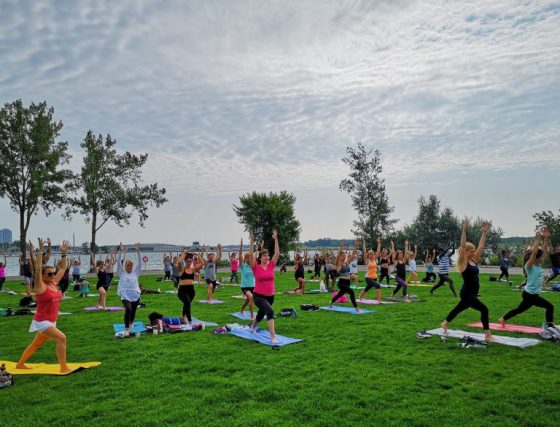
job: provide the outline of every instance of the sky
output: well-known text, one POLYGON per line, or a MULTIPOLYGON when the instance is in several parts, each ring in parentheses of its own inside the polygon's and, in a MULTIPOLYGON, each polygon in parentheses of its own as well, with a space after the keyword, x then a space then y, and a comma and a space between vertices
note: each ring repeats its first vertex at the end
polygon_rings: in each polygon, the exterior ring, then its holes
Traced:
MULTIPOLYGON (((232 209, 243 193, 288 190, 296 195, 296 214, 301 223, 301 240, 350 237, 355 214, 349 195, 338 190, 339 183, 349 172, 342 160, 347 146, 365 145, 381 151, 387 192, 400 228, 416 216, 418 196, 434 194, 460 216, 489 218, 509 236, 530 236, 535 225, 532 215, 541 210, 559 211, 560 203, 557 190, 560 177, 560 1, 300 1, 50 1, 0 0, 0 102, 48 102, 64 125, 59 139, 69 141, 73 169, 78 171, 83 154, 79 145, 90 128, 97 134, 112 134, 119 150, 150 154, 143 178, 167 188, 169 203, 150 212, 144 229, 135 220, 124 229, 108 223, 98 232, 98 243, 145 242, 232 244, 246 236, 232 209)), ((90 240, 89 226, 80 215, 68 223, 57 212, 46 218, 41 212, 31 220, 30 237, 49 235, 54 241, 75 237, 77 244, 90 240)), ((19 219, 6 200, 0 200, 0 228, 11 228, 17 239, 19 219)))

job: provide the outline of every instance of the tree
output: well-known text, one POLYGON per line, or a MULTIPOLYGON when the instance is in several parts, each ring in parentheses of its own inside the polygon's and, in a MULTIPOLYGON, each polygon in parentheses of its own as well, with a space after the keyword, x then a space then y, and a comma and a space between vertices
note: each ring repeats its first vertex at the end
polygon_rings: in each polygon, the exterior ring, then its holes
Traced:
POLYGON ((128 152, 120 154, 115 150, 116 141, 108 134, 104 141, 101 134, 96 138, 90 129, 80 146, 85 150, 81 172, 73 181, 72 188, 77 191, 81 190, 82 194, 71 199, 71 203, 67 210, 67 216, 78 212, 86 217, 86 221, 91 223, 91 236, 90 249, 92 253, 96 253, 96 234, 109 220, 120 226, 128 225, 133 214, 138 213, 139 223, 142 228, 148 216, 147 212, 149 207, 153 205, 159 207, 168 200, 164 196, 167 190, 158 187, 157 183, 142 186, 142 173, 141 169, 147 161, 148 154, 134 155, 128 152))
POLYGON ((14 102, 5 104, 0 113, 0 197, 8 198, 11 208, 19 214, 20 224, 20 252, 26 257, 27 234, 32 216, 42 209, 48 217, 57 208, 61 208, 65 203, 65 186, 73 176, 70 170, 61 167, 69 162, 70 156, 67 152, 68 143, 56 141, 63 126, 62 121, 54 121, 54 109, 43 102, 38 104, 32 103, 26 108, 20 99, 14 102))
POLYGON ((264 240, 264 245, 272 255, 274 246, 274 242, 272 238, 272 230, 278 229, 278 238, 281 254, 286 254, 292 244, 296 243, 299 239, 300 228, 300 224, 295 216, 294 205, 296 200, 294 195, 285 191, 278 193, 269 192, 269 194, 253 192, 249 194, 240 196, 239 201, 239 206, 234 205, 233 208, 245 230, 253 233, 256 242, 264 240))
POLYGON ((550 230, 550 243, 555 246, 560 246, 560 214, 555 216, 553 212, 549 210, 536 213, 533 216, 537 222, 539 227, 543 228, 546 227, 550 230))
MULTIPOLYGON (((467 240, 477 246, 481 236, 481 230, 482 224, 486 222, 491 223, 491 221, 478 217, 475 220, 469 219, 469 226, 467 230, 467 240)), ((486 247, 489 247, 495 253, 498 249, 503 234, 503 230, 499 227, 493 224, 492 225, 487 236, 486 247)))
POLYGON ((348 192, 351 196, 353 206, 358 214, 358 219, 353 222, 355 229, 352 230, 354 234, 368 240, 370 248, 375 246, 377 234, 388 235, 393 231, 393 226, 399 220, 390 218, 395 208, 390 206, 386 192, 384 181, 381 177, 382 168, 379 150, 367 149, 363 144, 358 144, 357 148, 347 147, 347 157, 341 160, 352 169, 348 178, 342 180, 339 186, 340 190, 348 192))

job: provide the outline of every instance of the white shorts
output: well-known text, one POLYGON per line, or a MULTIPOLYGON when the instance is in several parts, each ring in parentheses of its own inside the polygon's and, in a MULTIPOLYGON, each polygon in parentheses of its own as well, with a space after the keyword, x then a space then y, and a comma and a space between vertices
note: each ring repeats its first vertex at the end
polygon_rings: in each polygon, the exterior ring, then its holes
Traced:
POLYGON ((56 327, 56 322, 46 321, 40 321, 32 320, 31 326, 30 327, 29 332, 42 332, 51 327, 56 327))

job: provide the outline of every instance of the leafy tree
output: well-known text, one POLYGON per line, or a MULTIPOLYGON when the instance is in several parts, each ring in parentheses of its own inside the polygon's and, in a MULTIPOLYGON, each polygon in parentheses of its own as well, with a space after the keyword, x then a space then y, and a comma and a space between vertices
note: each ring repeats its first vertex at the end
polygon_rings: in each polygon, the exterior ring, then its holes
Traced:
POLYGON ((81 172, 73 181, 72 188, 83 193, 71 199, 71 203, 67 210, 67 216, 78 212, 86 217, 86 221, 91 223, 91 236, 90 249, 94 254, 97 248, 96 241, 96 234, 109 220, 120 226, 128 225, 133 214, 138 213, 139 223, 142 227, 148 216, 147 212, 150 206, 159 207, 168 200, 164 196, 167 191, 163 188, 158 188, 157 184, 142 185, 142 168, 148 158, 147 154, 134 155, 128 152, 120 154, 115 150, 116 141, 109 135, 104 139, 101 134, 96 138, 90 129, 80 146, 85 150, 81 172))
POLYGON ((550 210, 536 213, 533 216, 537 222, 539 227, 543 228, 546 227, 550 230, 550 243, 555 246, 560 246, 560 214, 556 215, 550 210))
POLYGON ((281 255, 286 255, 291 245, 299 241, 300 224, 295 216, 294 205, 296 200, 294 195, 285 191, 278 193, 269 192, 269 194, 253 192, 249 194, 240 196, 239 201, 239 206, 233 205, 234 211, 238 217, 240 223, 244 225, 245 231, 252 231, 256 242, 264 240, 264 245, 272 255, 274 246, 274 242, 272 238, 272 230, 278 229, 278 238, 281 255))
POLYGON ((398 219, 390 219, 395 207, 390 206, 386 192, 384 181, 381 177, 382 168, 379 150, 367 149, 363 144, 358 144, 357 148, 347 147, 347 157, 341 159, 351 170, 348 178, 342 180, 339 186, 340 190, 348 192, 351 196, 353 206, 358 214, 358 219, 354 221, 354 228, 353 233, 367 240, 370 247, 374 247, 378 234, 389 235, 398 219))
POLYGON ((70 156, 67 152, 68 143, 56 141, 63 126, 62 121, 54 121, 54 109, 43 102, 38 104, 32 103, 29 107, 25 107, 20 99, 4 105, 0 112, 0 197, 5 197, 9 200, 11 208, 19 214, 20 224, 20 233, 19 244, 21 253, 26 256, 26 249, 27 234, 32 216, 42 210, 48 215, 65 204, 65 185, 73 175, 70 170, 61 168, 69 162, 70 156))
MULTIPOLYGON (((477 246, 481 236, 481 228, 483 223, 491 221, 478 217, 475 220, 469 219, 469 226, 467 232, 467 241, 471 242, 477 246)), ((493 224, 487 235, 486 247, 489 247, 494 254, 498 249, 503 232, 501 228, 493 224)))

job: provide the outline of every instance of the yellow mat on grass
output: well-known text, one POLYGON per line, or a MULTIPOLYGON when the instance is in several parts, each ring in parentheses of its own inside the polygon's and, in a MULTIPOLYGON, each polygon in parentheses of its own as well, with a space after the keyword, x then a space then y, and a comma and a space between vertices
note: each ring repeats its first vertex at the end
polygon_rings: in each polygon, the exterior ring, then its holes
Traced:
POLYGON ((101 362, 71 363, 67 363, 71 371, 65 374, 61 373, 59 364, 33 363, 25 363, 31 369, 16 369, 16 362, 4 361, 0 361, 0 365, 5 363, 7 372, 13 375, 67 375, 83 369, 99 366, 101 362))

